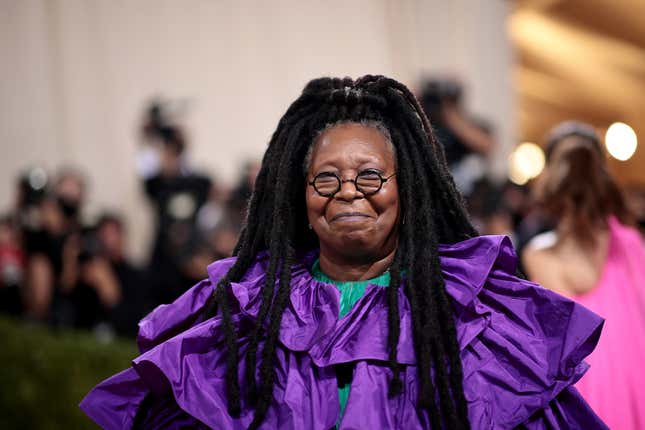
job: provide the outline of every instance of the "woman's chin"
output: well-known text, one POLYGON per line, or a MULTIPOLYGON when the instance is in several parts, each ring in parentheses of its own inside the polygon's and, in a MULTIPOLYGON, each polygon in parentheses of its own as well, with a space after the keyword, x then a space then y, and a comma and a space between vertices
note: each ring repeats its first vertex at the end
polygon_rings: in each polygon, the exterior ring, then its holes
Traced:
POLYGON ((335 247, 338 253, 349 258, 363 259, 369 256, 380 254, 379 246, 380 242, 375 241, 374 235, 366 232, 357 232, 355 231, 342 236, 336 243, 335 247))
POLYGON ((348 223, 338 224, 334 226, 333 230, 337 238, 337 242, 349 244, 354 243, 360 244, 364 246, 374 240, 374 231, 373 226, 367 223, 357 223, 352 224, 348 223))

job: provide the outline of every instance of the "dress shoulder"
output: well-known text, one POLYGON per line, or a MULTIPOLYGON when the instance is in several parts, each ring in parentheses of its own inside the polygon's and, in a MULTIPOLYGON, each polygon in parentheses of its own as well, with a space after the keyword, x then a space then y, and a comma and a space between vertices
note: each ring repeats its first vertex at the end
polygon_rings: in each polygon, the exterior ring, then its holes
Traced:
POLYGON ((208 268, 208 278, 200 282, 188 290, 172 303, 160 305, 140 321, 137 342, 140 352, 145 352, 175 335, 187 329, 200 321, 202 311, 212 295, 217 284, 235 262, 235 257, 213 262, 208 268))
MULTIPOLYGON (((132 367, 104 381, 87 394, 80 405, 84 412, 103 428, 112 430, 133 428, 135 421, 143 421, 142 428, 167 428, 171 424, 192 422, 188 427, 202 426, 230 430, 248 427, 253 417, 253 406, 243 403, 239 418, 228 415, 226 396, 226 357, 227 349, 221 313, 205 318, 203 311, 218 284, 235 260, 227 259, 209 266, 209 278, 196 285, 171 304, 159 307, 141 321, 138 343, 143 353, 132 361, 132 367), (147 399, 155 399, 149 409, 145 407, 147 399)), ((262 428, 311 429, 326 430, 332 427, 337 415, 337 406, 329 401, 330 396, 336 395, 336 384, 329 371, 315 368, 304 352, 334 327, 338 312, 338 292, 321 285, 311 286, 305 268, 300 265, 294 269, 289 303, 283 315, 279 338, 280 344, 276 366, 279 379, 274 395, 278 400, 272 405, 262 428), (308 402, 300 403, 292 385, 308 392, 308 402)), ((242 373, 245 367, 245 351, 249 342, 249 328, 257 320, 268 260, 261 253, 239 282, 231 282, 227 291, 240 354, 239 368, 242 373)))
POLYGON ((483 236, 442 248, 442 267, 448 293, 454 300, 457 331, 464 373, 464 390, 471 407, 471 421, 488 420, 501 428, 512 428, 525 422, 533 415, 543 410, 565 390, 579 380, 589 367, 583 360, 596 347, 604 320, 584 307, 539 285, 516 276, 517 257, 508 238, 501 236, 483 236))

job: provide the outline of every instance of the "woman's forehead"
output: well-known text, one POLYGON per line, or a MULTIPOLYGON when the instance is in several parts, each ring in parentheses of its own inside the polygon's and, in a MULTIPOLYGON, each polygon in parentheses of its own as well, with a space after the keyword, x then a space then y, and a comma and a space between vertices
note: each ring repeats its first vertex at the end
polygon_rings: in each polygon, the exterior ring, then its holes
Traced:
POLYGON ((350 123, 346 124, 341 124, 328 129, 321 133, 314 142, 312 162, 317 163, 323 159, 332 159, 346 157, 350 157, 360 159, 368 159, 379 158, 385 161, 394 160, 394 155, 391 145, 381 131, 374 127, 364 125, 357 123, 350 123))

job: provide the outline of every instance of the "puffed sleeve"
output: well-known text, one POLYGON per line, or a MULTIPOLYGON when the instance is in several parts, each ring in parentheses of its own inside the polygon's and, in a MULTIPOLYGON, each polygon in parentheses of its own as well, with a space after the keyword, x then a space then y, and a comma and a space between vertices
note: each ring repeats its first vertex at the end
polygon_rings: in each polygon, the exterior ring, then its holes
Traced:
POLYGON ((447 292, 454 299, 458 340, 460 344, 464 378, 464 392, 469 405, 469 416, 474 428, 516 428, 522 425, 530 429, 607 429, 606 425, 599 419, 573 387, 590 366, 583 359, 594 350, 600 336, 604 320, 583 306, 527 280, 515 276, 517 257, 508 238, 500 236, 483 236, 442 248, 442 266, 447 292))

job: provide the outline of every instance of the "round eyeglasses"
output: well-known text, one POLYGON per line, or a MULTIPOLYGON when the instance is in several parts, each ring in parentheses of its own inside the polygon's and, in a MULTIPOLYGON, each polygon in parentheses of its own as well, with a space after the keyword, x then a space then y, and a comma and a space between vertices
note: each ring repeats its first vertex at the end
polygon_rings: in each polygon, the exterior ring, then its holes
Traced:
POLYGON ((330 172, 322 172, 316 175, 312 181, 307 184, 313 186, 317 193, 324 197, 333 197, 341 188, 342 183, 349 182, 353 182, 357 190, 365 196, 372 195, 376 193, 382 188, 383 184, 396 174, 396 172, 384 178, 381 173, 375 170, 364 170, 359 172, 354 179, 341 179, 336 173, 330 172))

